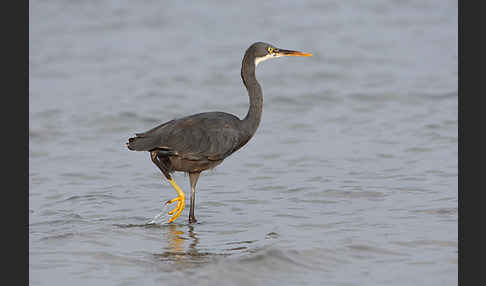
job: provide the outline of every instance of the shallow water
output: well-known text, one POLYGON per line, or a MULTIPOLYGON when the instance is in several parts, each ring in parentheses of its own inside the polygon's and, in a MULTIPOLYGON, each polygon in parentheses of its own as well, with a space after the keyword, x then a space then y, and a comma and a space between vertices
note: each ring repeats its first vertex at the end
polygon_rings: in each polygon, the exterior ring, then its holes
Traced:
MULTIPOLYGON (((166 2, 154 1, 48 1, 29 2, 29 277, 31 285, 185 285, 193 283, 200 285, 457 285, 458 122, 457 117, 457 1, 246 1, 242 4, 213 1, 166 2), (213 170, 202 174, 197 187, 196 225, 187 224, 188 207, 176 222, 168 226, 165 202, 176 194, 145 153, 128 151, 124 145, 127 138, 173 118, 203 111, 226 111, 243 118, 249 105, 240 77, 240 61, 246 48, 254 41, 266 41, 278 47, 312 52, 313 58, 283 58, 258 64, 257 77, 264 90, 264 109, 262 122, 252 141, 213 170), (158 214, 161 224, 149 224, 158 214)), ((189 185, 188 175, 176 174, 175 179, 187 192, 189 185)))

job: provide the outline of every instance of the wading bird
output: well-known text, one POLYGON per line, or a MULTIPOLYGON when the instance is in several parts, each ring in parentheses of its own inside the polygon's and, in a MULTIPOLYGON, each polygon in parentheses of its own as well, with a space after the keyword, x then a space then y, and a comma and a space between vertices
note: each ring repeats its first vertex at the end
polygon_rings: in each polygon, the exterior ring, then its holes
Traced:
POLYGON ((189 173, 191 192, 190 202, 189 223, 196 222, 194 211, 195 207, 195 190, 197 181, 202 171, 216 167, 227 157, 245 145, 255 133, 261 120, 263 99, 262 94, 262 89, 255 76, 255 67, 262 61, 283 56, 295 56, 306 57, 312 54, 296 51, 280 49, 263 42, 256 42, 247 49, 242 60, 241 75, 244 84, 248 92, 250 106, 246 116, 242 121, 235 115, 222 112, 209 112, 196 114, 166 122, 146 132, 137 134, 126 143, 128 149, 138 151, 148 151, 152 161, 161 171, 178 194, 178 197, 168 201, 167 204, 177 202, 177 207, 168 213, 172 216, 168 222, 172 222, 179 217, 185 206, 185 194, 172 178, 171 173, 178 171, 189 173))

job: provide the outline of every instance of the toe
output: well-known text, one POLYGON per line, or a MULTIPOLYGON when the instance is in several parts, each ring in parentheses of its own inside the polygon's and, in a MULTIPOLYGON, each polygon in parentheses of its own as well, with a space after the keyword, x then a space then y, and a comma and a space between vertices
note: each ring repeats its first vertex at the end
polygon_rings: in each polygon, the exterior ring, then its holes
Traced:
POLYGON ((169 220, 168 222, 170 223, 172 222, 180 216, 185 206, 184 197, 178 197, 169 201, 167 204, 170 204, 177 201, 178 203, 176 207, 172 210, 168 212, 169 215, 173 215, 169 220))
POLYGON ((184 208, 178 208, 175 213, 169 220, 168 222, 170 223, 177 219, 180 215, 183 209, 184 208))
POLYGON ((175 198, 171 200, 168 201, 167 204, 171 204, 177 201, 180 201, 181 199, 182 198, 179 197, 175 198))

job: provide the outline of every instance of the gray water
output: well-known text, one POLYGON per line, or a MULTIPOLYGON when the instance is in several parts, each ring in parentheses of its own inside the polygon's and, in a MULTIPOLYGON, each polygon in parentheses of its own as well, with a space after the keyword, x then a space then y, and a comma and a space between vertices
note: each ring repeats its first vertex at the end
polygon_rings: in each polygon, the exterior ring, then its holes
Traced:
MULTIPOLYGON (((29 2, 29 281, 34 285, 456 285, 458 265, 457 221, 458 189, 458 72, 457 1, 391 0, 353 1, 173 1, 47 1, 29 2), (312 58, 281 58, 260 63, 256 73, 265 93, 262 123, 251 141, 214 170, 203 173, 198 183, 196 213, 198 224, 187 224, 188 209, 170 226, 164 202, 177 195, 150 160, 148 153, 128 151, 124 144, 129 137, 171 119, 203 111, 226 111, 242 118, 247 112, 248 98, 240 77, 241 59, 246 48, 255 41, 266 41, 278 47, 314 53, 312 58), (157 225, 148 223, 160 214, 157 225)), ((190 184, 187 174, 175 174, 175 179, 187 193, 190 184)))

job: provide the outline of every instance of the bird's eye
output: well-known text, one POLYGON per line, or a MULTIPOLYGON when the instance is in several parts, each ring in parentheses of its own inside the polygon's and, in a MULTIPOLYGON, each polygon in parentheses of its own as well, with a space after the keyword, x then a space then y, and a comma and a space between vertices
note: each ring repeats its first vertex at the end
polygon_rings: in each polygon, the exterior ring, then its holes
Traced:
POLYGON ((268 47, 268 49, 267 49, 270 54, 272 54, 274 50, 274 48, 272 47, 268 47))

